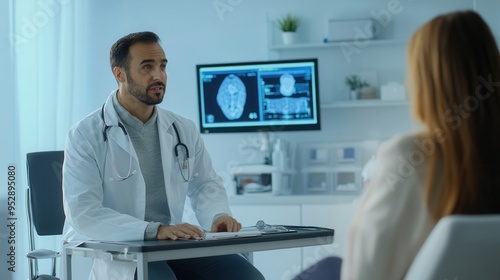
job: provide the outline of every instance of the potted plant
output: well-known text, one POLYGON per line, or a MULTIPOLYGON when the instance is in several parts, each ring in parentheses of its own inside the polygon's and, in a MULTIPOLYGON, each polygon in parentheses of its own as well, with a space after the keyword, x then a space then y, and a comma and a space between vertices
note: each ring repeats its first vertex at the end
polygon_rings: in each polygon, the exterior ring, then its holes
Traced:
POLYGON ((284 44, 287 45, 291 44, 295 42, 296 32, 297 29, 299 24, 299 18, 296 16, 290 13, 289 13, 279 19, 278 22, 278 26, 281 31, 282 31, 283 41, 284 44))
POLYGON ((359 92, 362 88, 370 86, 365 80, 362 80, 360 76, 356 75, 351 75, 346 77, 345 82, 348 86, 350 90, 350 99, 353 100, 358 99, 359 93, 359 92))

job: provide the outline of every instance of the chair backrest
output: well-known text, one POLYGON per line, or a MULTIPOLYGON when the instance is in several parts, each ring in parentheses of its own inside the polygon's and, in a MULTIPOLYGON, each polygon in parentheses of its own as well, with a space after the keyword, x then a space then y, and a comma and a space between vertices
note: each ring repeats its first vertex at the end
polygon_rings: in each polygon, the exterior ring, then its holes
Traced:
POLYGON ((474 279, 500 279, 500 215, 453 215, 441 219, 431 233, 418 253, 406 275, 405 280, 423 280, 446 279, 451 280, 474 279))
POLYGON ((32 221, 38 235, 58 235, 62 234, 65 217, 63 208, 62 191, 62 167, 64 156, 64 151, 50 151, 46 152, 36 152, 27 154, 27 173, 29 190, 29 204, 32 221))

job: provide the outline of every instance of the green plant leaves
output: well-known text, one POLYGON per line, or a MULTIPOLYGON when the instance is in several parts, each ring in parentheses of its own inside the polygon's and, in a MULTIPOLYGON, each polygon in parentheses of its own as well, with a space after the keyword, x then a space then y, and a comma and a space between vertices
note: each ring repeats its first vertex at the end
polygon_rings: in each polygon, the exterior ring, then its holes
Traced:
POLYGON ((287 14, 278 20, 278 25, 280 30, 284 32, 294 32, 297 30, 299 22, 299 18, 297 16, 293 15, 290 13, 287 14))

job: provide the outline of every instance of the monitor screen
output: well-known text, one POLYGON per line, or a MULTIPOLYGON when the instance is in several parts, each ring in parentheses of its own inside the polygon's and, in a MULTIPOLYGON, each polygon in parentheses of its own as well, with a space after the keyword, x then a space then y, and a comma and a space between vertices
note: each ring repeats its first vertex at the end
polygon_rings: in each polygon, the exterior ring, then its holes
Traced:
POLYGON ((238 132, 252 132, 261 131, 268 132, 310 130, 320 130, 320 116, 319 103, 317 59, 304 59, 300 60, 290 60, 197 65, 197 71, 199 102, 200 132, 205 133, 238 132))

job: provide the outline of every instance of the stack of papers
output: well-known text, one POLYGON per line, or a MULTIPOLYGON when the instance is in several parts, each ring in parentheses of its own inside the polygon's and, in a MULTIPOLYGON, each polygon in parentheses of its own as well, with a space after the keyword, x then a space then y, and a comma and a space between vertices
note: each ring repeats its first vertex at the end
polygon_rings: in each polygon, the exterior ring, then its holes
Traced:
POLYGON ((242 228, 240 231, 236 232, 206 232, 205 235, 204 239, 207 240, 223 239, 236 238, 248 237, 255 236, 260 236, 262 235, 261 231, 253 227, 253 229, 251 228, 242 228))

